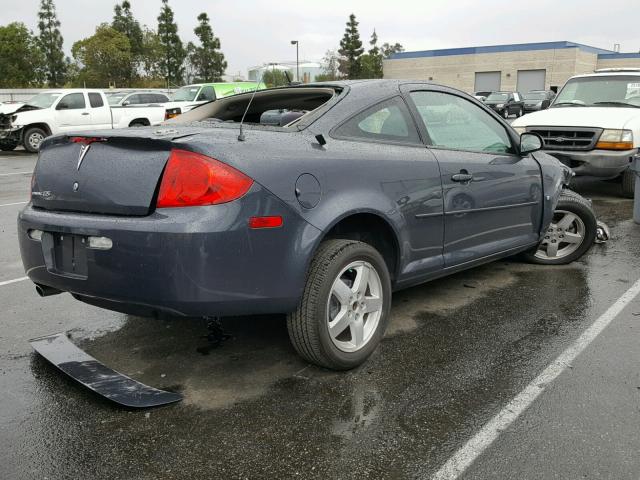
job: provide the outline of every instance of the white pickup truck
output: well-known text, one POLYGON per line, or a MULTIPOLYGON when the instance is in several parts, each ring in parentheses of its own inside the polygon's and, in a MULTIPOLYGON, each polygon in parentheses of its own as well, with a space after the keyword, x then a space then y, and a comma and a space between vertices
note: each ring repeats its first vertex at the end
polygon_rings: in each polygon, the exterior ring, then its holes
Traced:
POLYGON ((539 134, 542 138, 545 151, 572 168, 577 176, 588 176, 606 179, 622 178, 622 195, 633 198, 635 181, 634 173, 629 168, 632 160, 640 154, 640 69, 608 69, 589 74, 576 76, 569 79, 548 109, 526 115, 515 120, 512 125, 519 133, 530 132, 539 134))
POLYGON ((163 105, 117 107, 111 108, 104 93, 100 90, 86 89, 58 89, 39 93, 13 112, 4 114, 0 113, 0 150, 11 151, 21 144, 28 152, 37 152, 43 139, 54 134, 79 131, 156 125, 164 121, 165 109, 163 105))

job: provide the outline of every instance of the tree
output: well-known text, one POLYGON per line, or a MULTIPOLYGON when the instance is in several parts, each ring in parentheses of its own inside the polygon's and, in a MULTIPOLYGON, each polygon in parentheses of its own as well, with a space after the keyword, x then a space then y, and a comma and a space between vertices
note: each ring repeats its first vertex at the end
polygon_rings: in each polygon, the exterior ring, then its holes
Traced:
POLYGON ((268 69, 268 67, 264 67, 267 68, 262 75, 262 81, 267 87, 271 87, 284 86, 289 84, 289 79, 294 78, 292 76, 290 71, 288 79, 287 76, 283 70, 277 69, 268 69))
POLYGON ((60 23, 57 17, 53 0, 41 0, 40 9, 38 13, 39 23, 38 21, 39 35, 38 39, 41 50, 44 55, 44 65, 47 81, 50 87, 57 87, 64 84, 67 64, 65 60, 63 49, 63 38, 60 32, 60 23))
POLYGON ((129 41, 126 35, 114 29, 107 24, 102 24, 97 27, 94 35, 85 39, 75 42, 72 48, 72 54, 80 68, 76 83, 80 85, 86 84, 87 87, 105 87, 110 85, 121 86, 129 84, 130 65, 132 56, 129 41))
POLYGON ((169 85, 173 85, 181 83, 183 79, 184 69, 183 64, 186 54, 183 44, 178 34, 178 27, 174 20, 174 15, 172 10, 168 4, 168 0, 162 0, 162 6, 160 14, 158 17, 158 34, 162 51, 162 55, 159 64, 160 71, 169 85))
POLYGON ((38 87, 44 79, 42 66, 44 62, 44 57, 39 47, 36 39, 23 23, 16 22, 0 27, 0 78, 4 87, 13 88, 38 87))
POLYGON ((325 55, 322 61, 322 69, 323 73, 315 77, 315 81, 331 81, 339 79, 340 77, 339 67, 340 63, 340 58, 338 54, 335 50, 330 50, 326 51, 325 55))
POLYGON ((361 65, 360 58, 364 51, 360 38, 358 28, 358 23, 354 14, 351 14, 347 23, 344 35, 340 43, 340 48, 338 52, 343 59, 340 62, 339 71, 345 76, 350 79, 355 79, 360 77, 361 71, 361 65))
POLYGON ((378 37, 374 28, 370 42, 371 47, 368 52, 366 62, 363 60, 363 69, 367 71, 367 78, 383 78, 383 56, 380 49, 377 44, 378 37))
POLYGON ((395 53, 399 53, 404 51, 404 47, 400 44, 396 42, 393 46, 388 43, 384 43, 381 48, 382 56, 385 59, 390 57, 391 55, 395 53))
POLYGON ((163 75, 160 67, 160 63, 164 54, 163 47, 161 43, 159 35, 153 30, 146 27, 143 32, 142 51, 140 66, 143 74, 146 80, 160 80, 160 86, 164 85, 163 75))
POLYGON ((193 66, 196 78, 204 82, 216 82, 221 81, 227 67, 227 63, 223 53, 219 51, 221 44, 219 38, 214 35, 210 23, 208 15, 204 12, 197 17, 199 23, 194 32, 200 41, 201 46, 197 46, 190 42, 187 49, 190 64, 193 66))
POLYGON ((112 28, 122 33, 127 37, 129 41, 132 59, 130 67, 129 78, 130 85, 137 76, 138 68, 143 52, 143 33, 139 23, 133 16, 131 9, 131 5, 128 0, 124 0, 121 4, 116 4, 114 8, 114 16, 111 24, 112 28))

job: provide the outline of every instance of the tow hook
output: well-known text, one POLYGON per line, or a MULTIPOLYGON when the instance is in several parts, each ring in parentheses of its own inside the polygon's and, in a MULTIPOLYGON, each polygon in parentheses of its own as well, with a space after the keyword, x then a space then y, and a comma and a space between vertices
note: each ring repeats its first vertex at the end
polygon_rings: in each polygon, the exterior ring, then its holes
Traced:
POLYGON ((596 234, 595 243, 599 244, 604 243, 610 239, 610 232, 609 228, 605 223, 601 221, 597 221, 596 234))

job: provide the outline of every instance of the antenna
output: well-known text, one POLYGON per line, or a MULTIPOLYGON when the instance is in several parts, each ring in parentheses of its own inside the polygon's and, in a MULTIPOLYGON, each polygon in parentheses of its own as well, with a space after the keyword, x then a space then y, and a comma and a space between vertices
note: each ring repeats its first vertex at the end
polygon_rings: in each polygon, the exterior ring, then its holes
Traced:
POLYGON ((238 137, 237 136, 238 141, 245 141, 245 138, 243 130, 243 125, 245 117, 249 110, 254 98, 256 93, 259 88, 267 68, 265 67, 261 73, 257 83, 256 87, 253 92, 245 110, 241 119, 240 125, 240 129, 238 137))

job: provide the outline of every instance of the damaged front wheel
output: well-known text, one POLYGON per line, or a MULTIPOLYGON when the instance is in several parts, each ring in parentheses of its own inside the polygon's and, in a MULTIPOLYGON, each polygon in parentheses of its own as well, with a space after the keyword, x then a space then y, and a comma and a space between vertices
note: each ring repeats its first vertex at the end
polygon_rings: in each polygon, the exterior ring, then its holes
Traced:
POLYGON ((530 251, 525 254, 526 259, 533 263, 552 265, 568 264, 578 259, 587 252, 595 240, 598 226, 594 212, 589 201, 573 191, 565 190, 561 195, 552 220, 545 232, 542 240, 535 250, 530 251))

